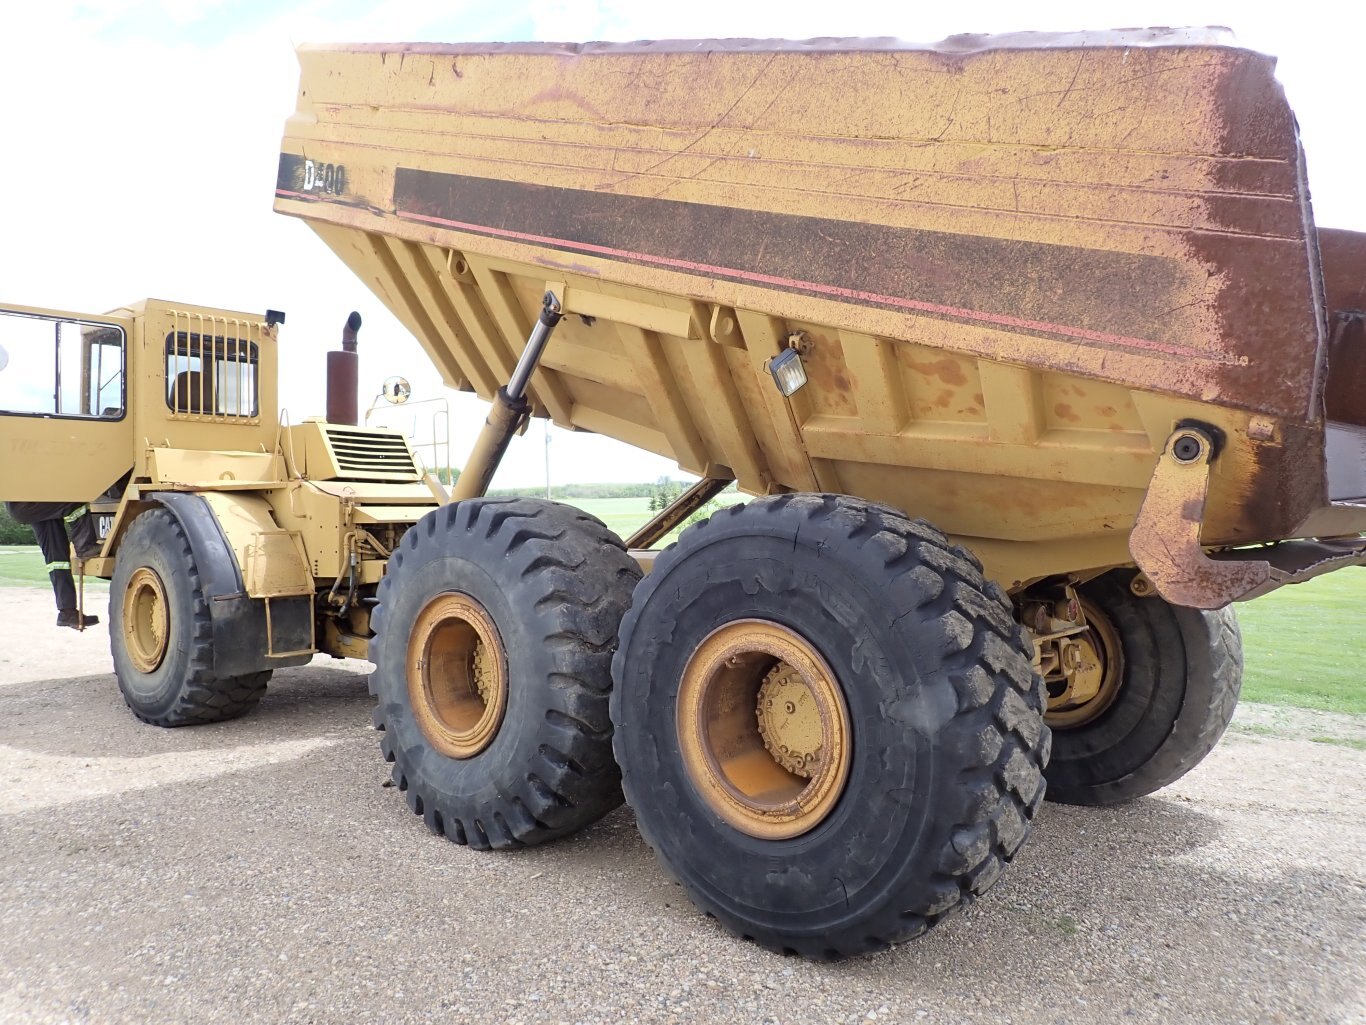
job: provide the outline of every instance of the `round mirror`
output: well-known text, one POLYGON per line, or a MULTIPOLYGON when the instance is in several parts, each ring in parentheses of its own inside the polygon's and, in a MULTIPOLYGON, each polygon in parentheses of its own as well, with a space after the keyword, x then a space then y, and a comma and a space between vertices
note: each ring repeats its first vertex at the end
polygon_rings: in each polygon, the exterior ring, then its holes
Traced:
POLYGON ((404 404, 411 394, 411 386, 405 378, 398 376, 394 376, 385 380, 382 387, 382 394, 386 401, 392 404, 404 404))

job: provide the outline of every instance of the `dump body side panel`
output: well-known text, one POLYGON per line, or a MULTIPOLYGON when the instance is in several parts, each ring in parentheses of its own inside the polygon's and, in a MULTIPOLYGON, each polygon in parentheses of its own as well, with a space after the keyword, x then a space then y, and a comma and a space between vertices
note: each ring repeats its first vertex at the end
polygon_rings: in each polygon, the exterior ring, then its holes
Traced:
POLYGON ((510 370, 546 287, 563 291, 568 312, 531 390, 536 411, 567 427, 598 431, 673 457, 693 473, 733 472, 746 491, 833 490, 875 498, 934 520, 975 547, 1005 580, 1128 561, 1126 537, 1166 437, 1183 418, 1210 423, 1228 440, 1213 474, 1202 540, 1211 545, 1287 537, 1325 501, 1321 404, 1325 333, 1318 253, 1294 122, 1267 57, 1218 44, 1138 47, 1118 36, 1101 45, 988 46, 969 52, 859 44, 551 47, 345 47, 303 49, 300 111, 286 126, 276 209, 303 217, 415 332, 451 384, 489 397, 510 370), (810 383, 788 401, 777 394, 763 366, 800 334, 810 383))

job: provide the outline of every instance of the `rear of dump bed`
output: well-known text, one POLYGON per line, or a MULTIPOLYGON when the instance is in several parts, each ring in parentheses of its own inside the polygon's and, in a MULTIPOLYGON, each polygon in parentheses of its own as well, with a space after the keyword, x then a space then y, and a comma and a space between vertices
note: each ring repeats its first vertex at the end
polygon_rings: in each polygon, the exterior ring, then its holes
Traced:
POLYGON ((736 479, 749 493, 841 492, 886 503, 944 527, 1007 586, 1136 562, 1176 602, 1212 608, 1362 558, 1358 540, 1293 545, 1210 560, 1205 551, 1259 542, 1354 535, 1366 528, 1366 410, 1362 329, 1366 237, 1315 229, 1294 119, 1266 56, 1228 45, 1218 32, 1154 30, 1104 34, 959 38, 929 49, 881 40, 303 47, 300 97, 282 146, 275 208, 304 219, 418 337, 450 385, 490 398, 507 378, 547 288, 559 294, 568 313, 531 387, 533 409, 563 427, 599 432, 675 459, 688 472, 736 479), (785 399, 765 369, 788 346, 800 346, 808 384, 785 399))

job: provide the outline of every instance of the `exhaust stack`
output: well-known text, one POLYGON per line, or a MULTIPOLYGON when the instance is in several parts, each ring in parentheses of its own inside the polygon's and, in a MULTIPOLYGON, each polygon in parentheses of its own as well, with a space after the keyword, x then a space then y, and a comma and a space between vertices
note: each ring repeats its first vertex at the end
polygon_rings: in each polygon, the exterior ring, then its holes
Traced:
POLYGON ((356 426, 358 422, 358 368, 357 337, 362 321, 360 314, 352 310, 342 331, 342 350, 328 352, 326 362, 326 418, 329 423, 356 426))

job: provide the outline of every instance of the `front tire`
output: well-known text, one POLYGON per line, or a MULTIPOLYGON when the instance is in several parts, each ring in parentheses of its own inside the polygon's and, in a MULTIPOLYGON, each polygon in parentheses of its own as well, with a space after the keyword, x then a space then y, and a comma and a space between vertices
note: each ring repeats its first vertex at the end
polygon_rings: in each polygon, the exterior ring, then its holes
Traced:
POLYGON ((1084 585, 1079 591, 1089 618, 1101 620, 1091 630, 1114 641, 1094 646, 1107 672, 1114 676, 1114 690, 1089 717, 1085 707, 1047 715, 1054 729, 1053 757, 1047 771, 1049 799, 1062 803, 1093 806, 1123 803, 1151 793, 1180 779, 1213 750, 1231 719, 1240 693, 1243 661, 1240 631, 1232 608, 1209 612, 1172 605, 1160 598, 1134 596, 1128 585, 1131 574, 1116 570, 1084 585))
POLYGON ((110 629, 111 651, 120 690, 127 705, 139 719, 158 726, 175 727, 224 721, 244 714, 259 704, 271 675, 269 671, 224 679, 215 675, 210 611, 202 589, 197 565, 184 530, 169 511, 159 508, 143 512, 131 523, 118 548, 110 592, 110 629))
POLYGON ((412 527, 392 556, 379 589, 371 653, 376 667, 370 678, 383 754, 411 808, 435 832, 478 849, 504 849, 543 842, 579 830, 621 804, 620 775, 612 756, 608 696, 618 627, 640 572, 618 539, 600 521, 569 506, 529 499, 474 499, 437 508, 412 527))
POLYGON ((738 934, 775 950, 826 960, 872 951, 917 935, 988 890, 1024 843, 1042 796, 1049 735, 1041 720, 1043 689, 1030 667, 1029 646, 1001 589, 984 581, 976 560, 927 524, 857 498, 793 494, 730 507, 686 531, 638 587, 613 666, 612 716, 625 793, 644 837, 697 905, 738 934))

